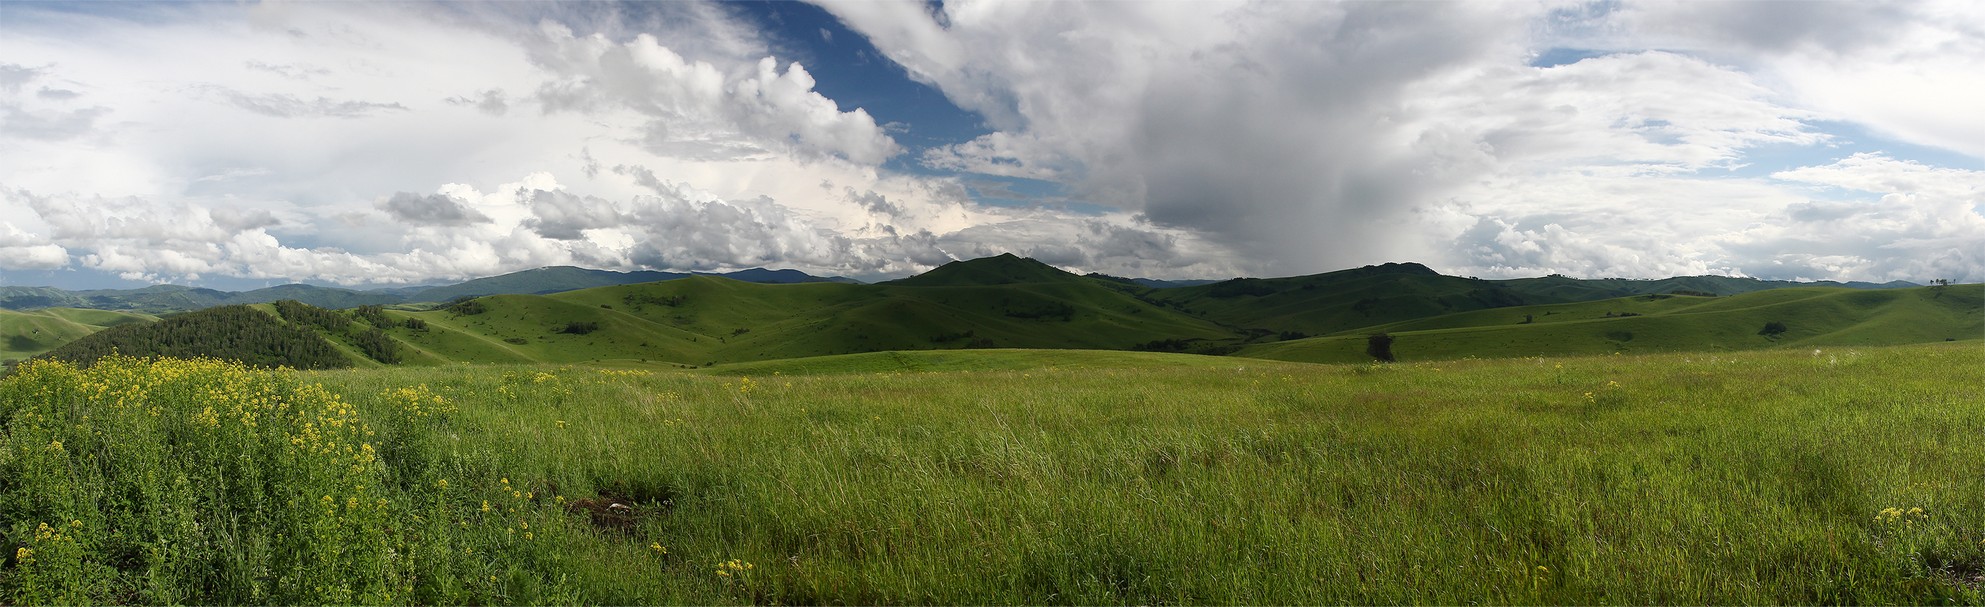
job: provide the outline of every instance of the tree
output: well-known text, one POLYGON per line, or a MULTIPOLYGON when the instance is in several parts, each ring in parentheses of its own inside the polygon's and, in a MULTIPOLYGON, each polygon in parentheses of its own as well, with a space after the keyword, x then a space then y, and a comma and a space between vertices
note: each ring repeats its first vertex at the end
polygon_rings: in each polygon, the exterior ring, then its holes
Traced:
POLYGON ((1394 338, 1387 333, 1378 333, 1368 337, 1366 353, 1379 361, 1392 362, 1396 360, 1391 350, 1394 338))
POLYGON ((1766 323, 1758 333, 1769 338, 1775 339, 1780 335, 1788 331, 1788 327, 1782 322, 1776 321, 1772 321, 1766 323))

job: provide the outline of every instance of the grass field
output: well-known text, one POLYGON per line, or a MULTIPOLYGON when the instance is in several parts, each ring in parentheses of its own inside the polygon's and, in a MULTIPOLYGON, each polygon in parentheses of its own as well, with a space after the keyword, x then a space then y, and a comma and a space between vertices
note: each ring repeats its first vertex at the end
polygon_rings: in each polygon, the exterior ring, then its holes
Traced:
POLYGON ((1024 351, 884 353, 688 370, 543 366, 405 367, 304 373, 256 371, 220 363, 113 359, 88 369, 30 364, 0 384, 0 603, 1145 603, 1981 603, 1985 571, 1985 349, 1959 344, 1372 365, 1319 365, 1179 355, 1024 351))

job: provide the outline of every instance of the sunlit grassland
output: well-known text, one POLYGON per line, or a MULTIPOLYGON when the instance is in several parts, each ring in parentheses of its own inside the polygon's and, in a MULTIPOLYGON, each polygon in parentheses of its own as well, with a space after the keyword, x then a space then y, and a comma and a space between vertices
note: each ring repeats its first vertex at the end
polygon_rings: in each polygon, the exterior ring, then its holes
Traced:
POLYGON ((1119 354, 1108 365, 1077 365, 1084 353, 987 352, 979 363, 946 358, 930 373, 885 355, 702 372, 538 366, 394 368, 296 374, 122 360, 87 371, 32 366, 0 384, 0 541, 10 555, 0 570, 0 603, 80 602, 763 603, 1978 603, 1985 566, 1985 350, 1962 345, 1332 366, 1241 359, 1119 354))

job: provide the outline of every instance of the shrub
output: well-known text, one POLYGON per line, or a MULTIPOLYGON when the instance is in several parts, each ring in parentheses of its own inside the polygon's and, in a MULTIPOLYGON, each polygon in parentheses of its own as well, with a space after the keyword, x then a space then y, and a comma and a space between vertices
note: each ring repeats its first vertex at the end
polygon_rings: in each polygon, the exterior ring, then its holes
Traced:
POLYGON ((486 312, 487 308, 480 299, 460 299, 445 308, 445 309, 457 315, 470 316, 482 314, 486 312))
POLYGON ((1379 361, 1392 362, 1396 360, 1391 348, 1395 338, 1385 333, 1378 333, 1368 337, 1366 353, 1379 361))
POLYGON ((1767 322, 1757 334, 1765 336, 1769 338, 1775 338, 1788 331, 1788 327, 1782 322, 1776 321, 1767 322))
POLYGON ((596 322, 588 321, 575 321, 569 323, 558 332, 563 333, 577 335, 582 335, 589 334, 598 330, 600 325, 596 322))

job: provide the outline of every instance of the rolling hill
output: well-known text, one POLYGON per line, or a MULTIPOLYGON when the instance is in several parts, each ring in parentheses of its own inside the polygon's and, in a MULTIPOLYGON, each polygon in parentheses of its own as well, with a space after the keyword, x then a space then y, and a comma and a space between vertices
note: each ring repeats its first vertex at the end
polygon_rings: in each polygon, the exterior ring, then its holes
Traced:
POLYGON ((111 327, 132 324, 141 324, 156 320, 153 316, 108 311, 66 308, 49 308, 28 312, 0 310, 0 360, 17 360, 31 357, 111 327))
POLYGON ((1245 347, 1236 355, 1302 362, 1371 362, 1365 351, 1367 334, 1385 332, 1394 337, 1393 352, 1401 360, 1414 360, 1695 351, 1885 345, 1985 339, 1985 290, 1974 284, 1946 287, 1870 290, 1835 287, 1782 288, 1723 297, 1645 295, 1589 302, 1524 306, 1470 312, 1389 323, 1324 336, 1245 347), (1767 323, 1782 323, 1787 330, 1777 335, 1760 334, 1767 323))
MULTIPOLYGON (((1835 344, 1898 344, 1985 336, 1976 285, 1873 290, 1842 287, 1781 287, 1724 297, 1656 293, 1602 299, 1618 290, 1730 290, 1759 281, 1583 281, 1559 278, 1494 281, 1445 276, 1417 264, 1388 264, 1304 277, 1235 280, 1160 290, 1104 276, 1078 276, 1030 259, 1006 255, 947 264, 919 276, 872 285, 825 282, 762 284, 705 275, 537 294, 500 294, 464 299, 444 307, 389 309, 373 303, 338 313, 294 301, 253 304, 255 332, 270 318, 291 336, 310 334, 351 365, 606 362, 695 366, 866 353, 997 348, 1187 352, 1317 362, 1365 362, 1364 337, 1380 330, 1396 335, 1395 353, 1405 359, 1738 349, 1835 344), (1768 337, 1756 333, 1767 322, 1785 322, 1788 331, 1768 337)), ((548 267, 483 286, 506 289, 632 279, 631 275, 548 267)), ((86 340, 53 356, 107 350, 86 340)), ((114 333, 126 354, 156 353, 114 333)), ((290 345, 297 352, 316 352, 317 345, 290 345)), ((158 293, 187 295, 188 290, 159 288, 158 293)), ((228 328, 209 322, 205 330, 226 333, 228 328)))

